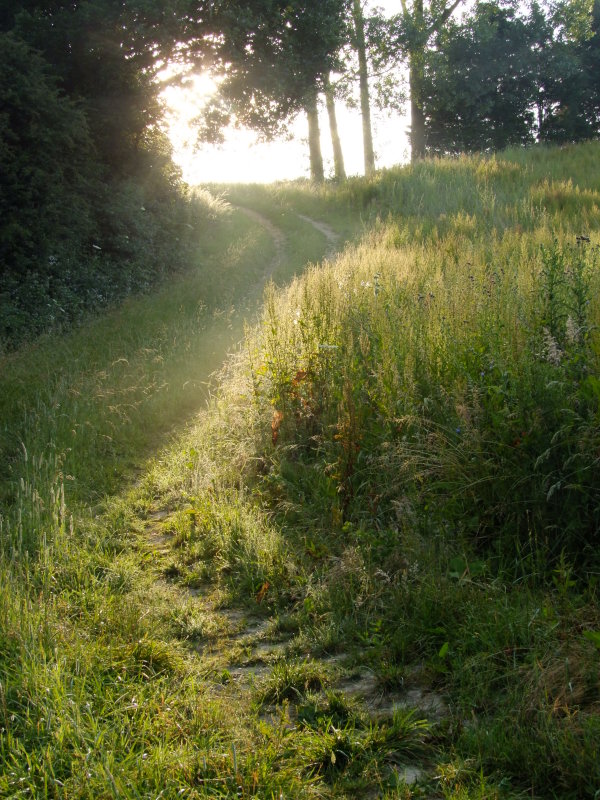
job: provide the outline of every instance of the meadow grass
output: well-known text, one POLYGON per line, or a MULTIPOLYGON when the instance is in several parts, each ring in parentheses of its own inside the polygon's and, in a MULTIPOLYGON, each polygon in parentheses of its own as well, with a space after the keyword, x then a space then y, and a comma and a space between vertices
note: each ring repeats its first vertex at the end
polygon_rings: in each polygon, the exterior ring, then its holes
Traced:
MULTIPOLYGON (((600 529, 598 335, 600 186, 592 165, 599 149, 596 143, 577 148, 506 152, 493 157, 427 162, 410 169, 391 170, 374 179, 316 190, 315 208, 343 202, 371 216, 373 229, 334 263, 311 269, 284 293, 267 294, 262 325, 248 339, 252 400, 263 416, 258 491, 303 562, 300 574, 311 576, 291 595, 302 598, 300 627, 321 651, 350 647, 381 670, 383 680, 405 663, 423 665, 431 680, 448 688, 464 721, 449 738, 456 752, 513 789, 560 797, 594 796, 600 784, 596 740, 598 729, 598 533, 600 529)), ((309 190, 293 187, 291 203, 309 190)))
MULTIPOLYGON (((212 374, 243 335, 244 318, 255 317, 275 251, 269 234, 239 213, 222 206, 216 216, 211 237, 198 254, 198 265, 152 295, 133 299, 65 336, 49 336, 3 358, 0 391, 2 412, 1 675, 0 682, 1 796, 68 797, 141 796, 162 791, 174 797, 182 786, 181 770, 194 772, 180 746, 179 714, 194 718, 200 732, 194 741, 214 739, 211 728, 220 714, 217 703, 205 717, 197 711, 198 679, 174 633, 172 598, 164 599, 145 573, 132 538, 141 525, 134 512, 147 509, 146 502, 126 498, 143 471, 145 461, 168 441, 174 431, 208 402, 212 374), (180 764, 173 783, 164 768, 166 762, 180 764), (164 727, 156 715, 172 716, 164 727), (153 732, 147 727, 153 719, 158 722, 153 732)), ((287 264, 291 273, 315 253, 314 244, 309 253, 287 248, 287 264)))
MULTIPOLYGON (((292 250, 300 248, 304 252, 309 253, 307 260, 314 263, 320 260, 323 254, 322 237, 306 220, 299 219, 299 215, 327 222, 336 231, 341 243, 355 239, 365 231, 365 225, 357 209, 345 203, 323 202, 320 191, 316 186, 308 181, 299 180, 292 183, 287 182, 259 185, 248 185, 238 184, 221 187, 213 187, 213 191, 219 192, 234 205, 251 207, 263 214, 284 231, 292 250)), ((285 276, 285 283, 289 276, 285 276)))
POLYGON ((241 215, 225 223, 214 261, 237 286, 215 312, 201 311, 188 278, 62 339, 49 339, 4 361, 2 384, 4 460, 0 618, 0 796, 80 798, 198 797, 301 798, 594 798, 599 790, 600 616, 597 597, 599 508, 598 269, 600 186, 592 167, 600 154, 597 142, 579 146, 429 162, 338 185, 232 189, 231 200, 262 212, 288 233, 288 276, 325 246, 316 234, 310 239, 295 213, 331 221, 344 238, 366 224, 368 231, 336 259, 310 268, 285 289, 267 288, 261 316, 215 382, 207 411, 190 418, 206 395, 199 388, 211 366, 212 330, 228 335, 228 306, 242 304, 247 274, 261 276, 269 242, 241 215), (267 675, 244 682, 235 672, 253 653, 235 627, 239 611, 269 624, 285 644, 266 658, 267 675), (376 716, 343 688, 367 674, 375 696, 444 695, 446 711, 438 713, 423 701, 376 716), (409 785, 405 768, 418 765, 418 781, 409 785))

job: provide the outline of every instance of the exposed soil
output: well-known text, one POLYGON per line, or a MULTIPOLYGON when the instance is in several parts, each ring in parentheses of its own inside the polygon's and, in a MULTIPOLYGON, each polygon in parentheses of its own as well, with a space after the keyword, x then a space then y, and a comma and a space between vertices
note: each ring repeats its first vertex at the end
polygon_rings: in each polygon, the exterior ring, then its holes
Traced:
MULTIPOLYGON (((191 603, 198 604, 198 611, 215 620, 216 630, 189 643, 191 652, 204 660, 211 676, 211 690, 236 702, 235 698, 266 682, 276 664, 292 657, 293 635, 278 632, 275 618, 257 616, 241 608, 222 608, 209 595, 210 589, 177 587, 177 591, 186 591, 191 603)), ((374 673, 365 667, 347 667, 353 661, 347 653, 340 653, 333 657, 321 659, 321 664, 333 675, 333 688, 352 699, 361 706, 375 724, 389 721, 397 710, 413 710, 417 718, 426 718, 432 722, 439 721, 449 714, 443 698, 434 692, 413 685, 389 691, 383 689, 374 673)), ((145 538, 150 548, 159 559, 167 559, 172 547, 172 534, 165 533, 166 523, 174 511, 158 509, 147 517, 145 538)), ((267 230, 275 244, 275 256, 265 269, 265 280, 285 259, 286 237, 272 222, 253 209, 237 206, 239 210, 267 230)), ((422 765, 399 762, 390 766, 399 784, 412 785, 427 776, 422 765)), ((331 256, 338 248, 340 237, 329 225, 301 214, 297 216, 316 229, 327 239, 326 256, 331 256)), ((263 708, 261 718, 267 723, 280 726, 282 709, 276 706, 263 708)), ((290 729, 295 727, 296 706, 292 703, 285 707, 290 729)))
POLYGON ((327 224, 323 222, 315 220, 307 216, 300 214, 296 215, 304 221, 310 224, 325 236, 328 242, 328 247, 325 256, 329 257, 335 253, 337 249, 340 240, 340 236, 327 224))
POLYGON ((285 253, 285 243, 286 241, 284 233, 278 228, 268 219, 256 211, 252 209, 240 206, 236 206, 236 208, 251 219, 258 223, 261 227, 265 228, 270 235, 275 245, 275 256, 265 271, 265 279, 282 263, 285 253))

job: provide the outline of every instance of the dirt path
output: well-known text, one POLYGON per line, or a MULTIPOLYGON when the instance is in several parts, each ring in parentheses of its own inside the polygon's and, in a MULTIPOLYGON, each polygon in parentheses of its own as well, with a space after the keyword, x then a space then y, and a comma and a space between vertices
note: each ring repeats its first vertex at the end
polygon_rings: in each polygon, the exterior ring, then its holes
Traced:
POLYGON ((327 224, 313 219, 307 216, 300 214, 296 215, 304 221, 310 224, 325 236, 328 243, 328 247, 324 256, 329 257, 337 251, 340 240, 340 236, 327 224))
POLYGON ((275 246, 275 256, 265 271, 265 277, 267 277, 276 270, 283 261, 285 254, 286 237, 282 231, 274 225, 271 221, 255 210, 241 206, 236 206, 235 208, 260 225, 265 228, 272 238, 275 246))
MULTIPOLYGON (((246 608, 224 604, 221 592, 213 587, 192 588, 179 580, 166 577, 171 566, 178 563, 176 511, 154 507, 144 520, 144 538, 151 553, 158 578, 173 610, 185 620, 201 620, 189 636, 190 652, 206 673, 205 688, 208 698, 221 700, 249 715, 254 703, 261 724, 290 733, 295 730, 300 707, 307 702, 306 693, 311 684, 315 707, 328 707, 332 697, 352 714, 354 708, 368 720, 369 730, 380 730, 383 737, 403 715, 437 721, 447 717, 448 711, 444 699, 434 692, 422 687, 419 674, 404 676, 393 688, 380 681, 370 665, 360 663, 356 656, 338 647, 336 654, 312 655, 312 643, 302 638, 300 633, 281 624, 279 614, 261 614, 258 607, 253 611, 246 608)), ((386 781, 407 787, 427 779, 427 766, 403 751, 401 743, 396 753, 393 744, 382 765, 386 781)), ((275 253, 264 272, 265 281, 285 261, 288 240, 284 232, 254 209, 238 206, 237 209, 266 230, 274 241, 275 253)), ((337 251, 341 238, 328 224, 297 213, 298 218, 312 226, 326 238, 325 255, 330 257, 337 251)), ((232 323, 235 333, 242 315, 239 308, 232 323)), ((375 800, 380 794, 377 787, 363 797, 375 800)), ((216 357, 224 342, 217 342, 215 348, 216 357)))
MULTIPOLYGON (((238 210, 261 226, 265 228, 272 238, 275 245, 275 256, 265 272, 266 277, 275 271, 277 267, 281 265, 285 257, 286 238, 284 233, 267 218, 255 210, 242 206, 235 206, 238 210)), ((336 253, 338 249, 341 237, 327 223, 312 219, 312 218, 302 214, 296 214, 297 217, 313 227, 323 235, 327 242, 327 247, 322 257, 330 257, 336 253)))
MULTIPOLYGON (((193 357, 188 366, 188 383, 197 393, 201 403, 206 402, 215 388, 215 378, 229 353, 235 350, 244 337, 244 323, 257 319, 262 303, 264 288, 270 279, 280 271, 290 256, 288 238, 285 232, 265 216, 252 208, 235 204, 233 208, 243 214, 257 226, 265 230, 274 243, 274 253, 272 258, 265 262, 262 274, 250 281, 244 296, 232 306, 206 320, 201 339, 197 342, 193 357)), ((331 257, 337 250, 341 239, 329 225, 302 215, 296 215, 303 223, 311 225, 325 238, 321 252, 323 257, 331 257)))

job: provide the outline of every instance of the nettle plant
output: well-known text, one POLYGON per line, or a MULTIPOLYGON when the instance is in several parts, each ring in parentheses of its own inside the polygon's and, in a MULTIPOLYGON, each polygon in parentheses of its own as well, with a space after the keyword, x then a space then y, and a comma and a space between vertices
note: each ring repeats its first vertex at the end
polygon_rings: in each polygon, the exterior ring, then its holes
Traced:
POLYGON ((538 454, 534 466, 541 492, 540 515, 545 518, 545 526, 553 552, 558 553, 562 548, 592 555, 597 544, 600 527, 600 481, 598 468, 600 437, 600 406, 599 345, 593 307, 593 284, 599 266, 598 249, 588 247, 580 237, 576 246, 559 246, 556 242, 550 247, 542 249, 542 265, 537 305, 540 312, 531 342, 540 372, 537 388, 539 406, 545 417, 545 446, 538 454))
POLYGON ((505 557, 518 552, 518 563, 529 570, 532 557, 541 570, 566 554, 583 566, 594 558, 600 528, 599 429, 600 390, 597 331, 594 324, 593 283, 597 279, 598 251, 580 242, 575 246, 554 244, 540 249, 540 267, 529 290, 530 296, 520 309, 521 318, 506 316, 486 329, 483 317, 472 344, 463 350, 465 386, 460 395, 453 394, 454 409, 447 403, 448 422, 429 418, 425 420, 431 451, 425 459, 429 469, 422 496, 437 499, 433 506, 441 518, 451 521, 480 547, 505 557), (521 331, 507 347, 506 327, 518 324, 521 331))
POLYGON ((392 256, 383 248, 351 272, 342 261, 325 272, 308 276, 276 309, 272 304, 265 326, 260 380, 273 407, 272 440, 278 462, 293 460, 299 476, 299 459, 320 465, 319 492, 326 483, 334 526, 366 516, 376 526, 396 526, 398 505, 410 500, 426 529, 448 527, 480 549, 531 571, 530 558, 543 570, 563 553, 583 565, 592 558, 600 527, 600 483, 597 476, 600 387, 595 305, 598 253, 582 241, 573 247, 556 243, 541 248, 529 243, 525 262, 519 239, 475 252, 471 264, 437 252, 392 256))

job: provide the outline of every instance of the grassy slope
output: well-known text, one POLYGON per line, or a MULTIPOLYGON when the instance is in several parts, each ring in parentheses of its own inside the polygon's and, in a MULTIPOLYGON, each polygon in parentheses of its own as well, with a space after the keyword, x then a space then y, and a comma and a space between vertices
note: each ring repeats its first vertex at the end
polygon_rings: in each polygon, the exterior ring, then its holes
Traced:
MULTIPOLYGON (((183 653, 161 641, 174 637, 171 628, 172 596, 161 602, 161 592, 142 570, 146 560, 131 546, 132 502, 127 493, 143 473, 146 459, 157 452, 206 400, 225 353, 243 337, 244 319, 253 320, 259 309, 265 277, 276 253, 269 234, 236 211, 229 215, 220 212, 199 256, 199 269, 177 278, 154 295, 133 299, 64 337, 51 336, 2 359, 0 381, 2 476, 0 634, 0 796, 55 796, 76 797, 133 796, 168 785, 159 753, 148 763, 142 750, 153 743, 170 748, 179 737, 178 708, 187 716, 195 698, 198 667, 188 671, 183 653), (149 732, 167 697, 175 710, 166 734, 160 725, 149 732), (130 716, 137 696, 142 710, 130 731, 130 716), (165 682, 162 672, 166 665, 175 671, 165 682), (138 768, 151 777, 134 777, 138 768)), ((284 280, 325 250, 324 237, 312 229, 306 237, 286 244, 277 278, 284 280)), ((189 782, 187 769, 176 777, 177 789, 189 782)))
MULTIPOLYGON (((598 615, 594 554, 581 547, 582 530, 593 544, 598 522, 597 271, 592 249, 574 246, 575 235, 588 235, 597 244, 600 213, 596 144, 583 147, 426 164, 316 193, 307 187, 233 196, 272 217, 282 212, 294 236, 292 210, 332 220, 346 233, 360 219, 373 221, 374 230, 336 262, 267 297, 261 325, 248 333, 247 346, 230 364, 209 413, 202 415, 140 475, 137 485, 101 502, 199 401, 184 388, 201 347, 192 291, 185 283, 95 324, 95 332, 49 341, 6 362, 2 386, 6 480, 0 626, 0 795, 74 797, 287 797, 593 797, 598 787, 598 615), (452 716, 427 728, 402 712, 376 723, 344 695, 320 692, 337 668, 318 658, 341 653, 345 671, 367 666, 382 692, 418 684, 443 689, 452 716), (292 635, 287 656, 262 683, 239 685, 228 667, 242 657, 226 608, 241 607, 272 619, 273 632, 292 635), (427 774, 412 790, 397 777, 393 764, 411 759, 427 774), (264 704, 277 703, 265 719, 264 704)), ((215 255, 216 263, 257 264, 264 245, 250 241, 215 255)), ((254 234, 239 218, 240 240, 254 234)))

